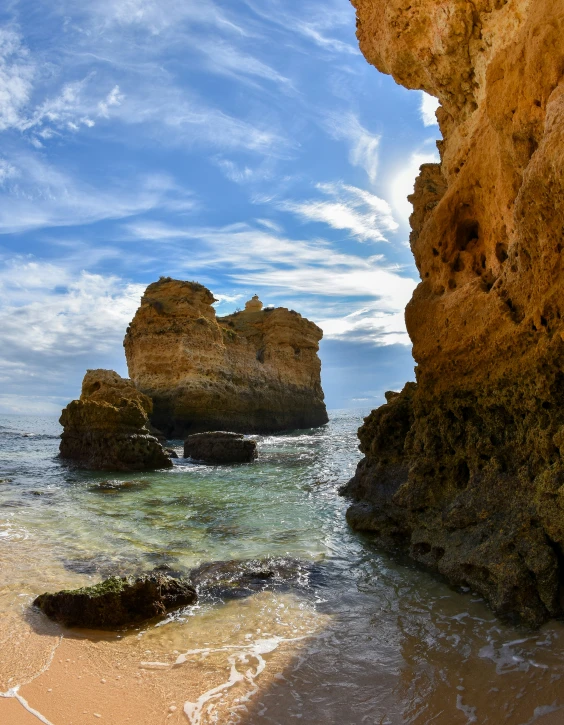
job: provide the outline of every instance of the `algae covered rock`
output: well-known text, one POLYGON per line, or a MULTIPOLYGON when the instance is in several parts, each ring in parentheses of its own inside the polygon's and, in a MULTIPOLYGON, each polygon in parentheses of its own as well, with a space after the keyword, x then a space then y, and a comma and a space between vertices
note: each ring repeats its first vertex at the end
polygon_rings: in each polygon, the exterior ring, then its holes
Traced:
POLYGON ((115 629, 142 622, 165 614, 172 609, 193 604, 197 601, 197 594, 193 586, 186 582, 162 575, 147 575, 136 579, 128 577, 112 577, 99 584, 75 590, 65 590, 55 593, 45 593, 37 597, 33 603, 50 618, 68 627, 115 629))
POLYGON ((217 431, 194 434, 188 437, 184 443, 184 457, 208 463, 248 463, 257 458, 257 443, 253 440, 245 439, 243 435, 229 432, 217 431))
POLYGON ((320 378, 321 363, 317 353, 323 330, 296 312, 285 308, 262 309, 262 303, 257 299, 250 300, 244 311, 218 318, 212 305, 216 301, 209 289, 198 283, 162 278, 147 288, 125 337, 124 344, 130 377, 137 387, 151 397, 155 406, 150 421, 172 439, 203 431, 226 430, 245 433, 260 433, 324 425, 328 420, 320 378))
POLYGON ((172 463, 159 442, 148 430, 148 415, 152 410, 152 402, 148 397, 136 389, 132 383, 110 370, 89 370, 84 377, 80 399, 71 402, 62 412, 60 422, 64 429, 61 437, 60 457, 74 461, 88 468, 114 470, 145 470, 171 467, 172 463))

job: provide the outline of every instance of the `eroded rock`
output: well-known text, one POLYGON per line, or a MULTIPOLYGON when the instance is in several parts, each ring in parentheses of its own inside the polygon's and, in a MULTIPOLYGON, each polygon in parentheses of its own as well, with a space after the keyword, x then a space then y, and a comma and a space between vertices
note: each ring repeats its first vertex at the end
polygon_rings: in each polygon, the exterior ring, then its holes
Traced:
POLYGON ((145 470, 171 467, 172 463, 159 442, 147 429, 148 415, 152 410, 151 400, 135 388, 131 381, 122 378, 112 370, 89 370, 84 377, 80 399, 71 402, 62 412, 60 422, 64 429, 61 436, 60 456, 92 469, 123 470, 145 470))
POLYGON ((323 425, 328 420, 320 380, 320 361, 317 354, 322 332, 316 325, 295 312, 284 308, 264 309, 258 299, 250 301, 245 310, 217 319, 213 306, 214 297, 207 288, 197 283, 163 278, 148 287, 124 340, 129 373, 136 386, 152 398, 154 406, 151 422, 172 438, 203 431, 226 430, 245 433, 274 431, 323 425))
POLYGON ((154 574, 137 578, 125 577, 112 577, 99 584, 75 590, 65 590, 55 593, 45 593, 36 598, 33 604, 40 609, 50 618, 68 627, 111 629, 124 627, 164 615, 169 610, 193 604, 197 601, 197 593, 193 586, 186 582, 163 575, 154 574))
POLYGON ((257 458, 257 445, 255 441, 250 439, 245 439, 243 435, 229 432, 216 431, 190 435, 184 442, 184 457, 208 463, 248 463, 257 458))
POLYGON ((485 596, 495 611, 534 625, 562 613, 564 506, 562 502, 564 434, 564 270, 562 264, 564 213, 564 20, 561 3, 550 0, 444 0, 356 0, 359 46, 370 62, 408 88, 423 89, 441 100, 437 116, 444 139, 439 145, 441 163, 423 165, 414 189, 411 244, 421 279, 405 314, 417 367, 417 387, 411 385, 368 417, 359 434, 364 459, 345 492, 359 501, 347 513, 353 527, 373 531, 386 546, 402 546, 414 559, 485 596))

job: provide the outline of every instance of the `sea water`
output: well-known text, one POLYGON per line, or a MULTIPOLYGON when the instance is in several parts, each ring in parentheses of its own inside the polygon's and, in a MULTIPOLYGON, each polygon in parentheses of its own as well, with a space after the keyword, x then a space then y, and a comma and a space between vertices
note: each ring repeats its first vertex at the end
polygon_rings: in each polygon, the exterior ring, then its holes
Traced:
MULTIPOLYGON (((454 590, 417 567, 384 554, 369 537, 351 531, 344 520, 347 502, 338 495, 338 488, 352 476, 360 456, 356 431, 367 411, 332 411, 326 427, 258 437, 259 460, 252 464, 210 467, 179 458, 165 471, 134 473, 89 472, 64 464, 57 457, 60 429, 56 419, 10 416, 0 418, 0 615, 13 632, 29 616, 32 597, 43 591, 92 584, 111 574, 136 574, 163 565, 182 572, 207 561, 277 557, 297 558, 311 574, 290 590, 257 593, 241 601, 210 602, 172 614, 165 621, 136 630, 145 654, 136 661, 140 670, 161 671, 172 678, 185 666, 202 669, 202 684, 186 690, 182 705, 184 721, 193 725, 212 723, 371 723, 507 723, 518 725, 564 722, 564 628, 556 621, 535 632, 513 628, 496 619, 478 595, 454 590)), ((13 634, 0 635, 0 684, 8 694, 32 676, 25 661, 11 652, 13 634)), ((59 630, 52 623, 44 635, 58 642, 59 630)), ((182 456, 180 440, 171 443, 182 456)))

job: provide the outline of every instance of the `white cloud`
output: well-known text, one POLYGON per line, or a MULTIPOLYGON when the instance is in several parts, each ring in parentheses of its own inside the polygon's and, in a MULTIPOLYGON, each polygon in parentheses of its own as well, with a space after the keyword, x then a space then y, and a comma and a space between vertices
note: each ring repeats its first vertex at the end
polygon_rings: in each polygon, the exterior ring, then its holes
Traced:
MULTIPOLYGON (((16 400, 18 395, 29 396, 47 394, 53 385, 65 385, 70 376, 78 382, 87 367, 108 364, 108 359, 123 370, 123 354, 121 343, 127 326, 138 306, 144 286, 127 282, 116 277, 81 272, 59 264, 47 263, 37 259, 19 257, 0 266, 0 347, 2 351, 0 363, 0 386, 11 391, 8 397, 15 397, 13 404, 22 408, 23 403, 16 400)), ((0 405, 6 409, 8 401, 0 399, 0 405)))
POLYGON ((241 288, 266 291, 266 297, 283 297, 286 305, 288 295, 299 295, 299 311, 317 310, 316 319, 325 319, 327 336, 370 341, 374 344, 408 343, 403 320, 403 311, 417 282, 401 274, 399 267, 387 264, 382 254, 366 258, 337 251, 328 241, 318 239, 310 241, 291 239, 279 234, 242 223, 221 228, 181 228, 139 221, 127 224, 126 228, 133 239, 143 242, 158 242, 167 248, 167 254, 175 256, 177 273, 187 276, 210 275, 218 271, 232 283, 241 288), (367 312, 346 319, 352 310, 345 310, 355 299, 363 300, 362 309, 367 308, 367 312), (185 253, 190 244, 190 255, 185 253))
POLYGON ((0 28, 0 132, 18 125, 20 119, 20 114, 30 99, 35 68, 28 51, 22 43, 21 36, 16 32, 8 28, 0 28))
POLYGON ((87 224, 105 219, 116 219, 136 215, 156 208, 176 210, 187 210, 194 207, 194 199, 186 192, 177 186, 170 177, 156 174, 146 175, 134 183, 114 183, 102 189, 93 187, 69 174, 45 163, 37 156, 26 154, 7 162, 8 171, 4 179, 4 193, 0 199, 0 234, 16 232, 45 227, 87 224))
POLYGON ((437 126, 438 124, 435 113, 440 104, 438 99, 422 91, 421 92, 421 102, 420 109, 421 119, 425 127, 433 126, 437 126))
POLYGON ((326 127, 333 138, 347 141, 350 147, 349 160, 352 165, 363 168, 372 184, 375 182, 377 177, 379 157, 380 136, 371 133, 364 128, 356 116, 351 113, 345 113, 341 115, 333 114, 326 120, 326 127))
POLYGON ((403 163, 401 169, 393 176, 389 185, 391 193, 390 197, 393 206, 399 217, 406 226, 409 224, 409 217, 413 210, 411 203, 406 198, 413 193, 415 180, 419 173, 419 169, 422 164, 429 163, 437 163, 439 160, 438 151, 419 150, 412 153, 407 163, 403 163))
POLYGON ((285 202, 280 205, 282 209, 292 211, 308 221, 325 223, 335 229, 345 230, 360 240, 378 242, 387 241, 385 234, 399 228, 393 217, 391 208, 386 201, 366 191, 353 186, 340 183, 334 184, 318 184, 317 188, 330 200, 309 200, 301 202, 285 202))

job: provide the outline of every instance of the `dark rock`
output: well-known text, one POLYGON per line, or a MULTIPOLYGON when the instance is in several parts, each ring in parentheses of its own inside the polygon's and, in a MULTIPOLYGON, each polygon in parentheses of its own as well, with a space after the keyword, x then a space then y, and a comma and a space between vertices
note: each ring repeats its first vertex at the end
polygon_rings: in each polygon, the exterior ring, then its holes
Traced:
POLYGON ((168 456, 168 457, 172 459, 176 459, 180 457, 178 455, 176 452, 173 448, 164 448, 165 452, 168 456))
POLYGON ((304 587, 308 585, 314 566, 297 560, 285 558, 270 558, 261 560, 234 560, 205 563, 190 572, 189 579, 193 586, 197 588, 200 595, 214 599, 218 598, 223 600, 243 598, 264 590, 284 589, 297 586, 304 587))
POLYGON ((208 463, 238 463, 251 462, 257 458, 257 445, 255 441, 244 438, 242 434, 218 431, 213 432, 200 433, 189 436, 184 443, 184 456, 208 463))
POLYGON ((36 598, 33 604, 43 611, 49 618, 69 627, 115 629, 142 622, 163 615, 171 609, 193 604, 197 601, 197 594, 194 588, 186 582, 174 579, 167 576, 156 574, 135 579, 128 577, 123 578, 113 577, 99 584, 75 590, 65 590, 55 593, 45 593, 36 598))

